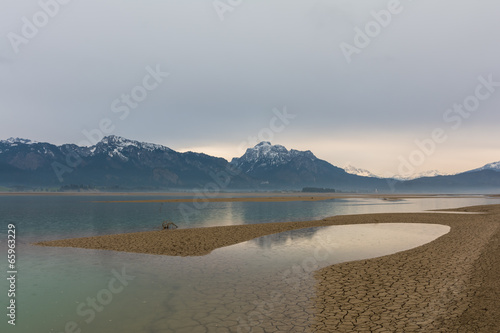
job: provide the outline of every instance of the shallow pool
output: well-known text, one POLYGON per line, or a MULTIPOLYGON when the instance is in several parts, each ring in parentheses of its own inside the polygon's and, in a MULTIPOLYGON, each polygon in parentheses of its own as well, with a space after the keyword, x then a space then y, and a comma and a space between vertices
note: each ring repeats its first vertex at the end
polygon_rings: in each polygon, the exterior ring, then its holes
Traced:
POLYGON ((375 257, 409 249, 427 243, 449 232, 449 226, 429 224, 364 224, 303 229, 267 236, 216 250, 207 256, 197 257, 175 257, 65 248, 50 248, 22 245, 19 254, 17 332, 95 332, 128 332, 132 333, 181 332, 258 332, 257 328, 271 324, 286 331, 292 326, 298 329, 306 326, 313 313, 311 300, 314 295, 314 280, 311 273, 322 267, 341 262, 375 257))

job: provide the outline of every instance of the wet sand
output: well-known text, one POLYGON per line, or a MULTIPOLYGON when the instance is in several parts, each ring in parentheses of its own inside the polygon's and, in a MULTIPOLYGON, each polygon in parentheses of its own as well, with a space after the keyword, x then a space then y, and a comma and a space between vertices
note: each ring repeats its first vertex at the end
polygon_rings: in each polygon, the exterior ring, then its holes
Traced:
MULTIPOLYGON (((380 214, 367 217, 365 222, 402 222, 437 223, 451 226, 451 232, 421 247, 379 258, 343 263, 327 267, 316 272, 317 294, 315 302, 316 316, 312 332, 500 332, 500 205, 461 208, 457 211, 487 213, 482 215, 380 214)), ((352 216, 339 216, 335 221, 345 224, 352 222, 352 216)))
POLYGON ((74 247, 91 249, 108 250, 162 255, 185 256, 200 256, 208 254, 218 248, 236 244, 263 236, 302 228, 332 225, 332 222, 325 219, 320 221, 298 222, 272 223, 228 226, 152 231, 99 236, 39 242, 34 245, 65 247, 74 247))
MULTIPOLYGON (((316 296, 313 309, 302 309, 308 319, 311 332, 500 332, 500 225, 500 205, 461 208, 453 211, 484 213, 472 215, 421 213, 377 214, 338 216, 316 221, 275 223, 145 232, 51 241, 36 243, 45 246, 65 246, 144 253, 189 256, 207 254, 217 248, 234 244, 265 235, 306 227, 366 223, 429 223, 449 225, 452 229, 449 233, 428 244, 406 251, 378 258, 338 264, 324 268, 316 272, 316 296)), ((270 332, 280 332, 276 327, 273 331, 269 326, 270 332)))

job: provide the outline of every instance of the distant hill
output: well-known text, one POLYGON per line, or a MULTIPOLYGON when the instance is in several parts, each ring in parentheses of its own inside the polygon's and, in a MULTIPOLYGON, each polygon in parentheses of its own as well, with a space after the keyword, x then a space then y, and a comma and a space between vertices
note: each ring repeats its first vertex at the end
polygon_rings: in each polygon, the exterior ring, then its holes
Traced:
POLYGON ((189 152, 179 153, 165 146, 129 140, 116 136, 107 136, 92 147, 81 147, 69 144, 58 146, 47 143, 40 143, 22 139, 11 139, 4 141, 0 141, 0 184, 7 186, 17 185, 34 186, 53 186, 71 184, 88 184, 96 186, 118 186, 142 188, 201 188, 226 174, 231 176, 231 186, 251 187, 254 183, 243 174, 230 173, 226 168, 230 167, 225 159, 210 156, 205 154, 189 152))
POLYGON ((254 147, 247 149, 244 155, 238 158, 233 158, 231 164, 252 178, 260 180, 262 184, 269 188, 291 188, 296 189, 306 187, 332 187, 339 190, 346 191, 362 191, 373 192, 376 190, 389 190, 388 183, 384 180, 376 178, 358 176, 347 173, 344 169, 337 167, 323 160, 319 159, 310 151, 287 150, 284 146, 278 145, 272 145, 268 142, 261 142, 254 147))
POLYGON ((347 173, 360 176, 368 177, 381 178, 385 178, 380 176, 379 176, 365 169, 355 167, 351 165, 348 165, 343 168, 347 173))
MULTIPOLYGON (((436 176, 447 175, 447 174, 442 173, 437 170, 429 170, 407 176, 394 175, 392 178, 399 180, 411 180, 424 177, 432 177, 436 176)), ((375 174, 365 169, 355 167, 351 165, 348 165, 343 169, 347 172, 351 174, 368 177, 383 178, 387 178, 380 175, 375 174)))
POLYGON ((478 171, 469 171, 453 175, 445 176, 425 177, 402 182, 397 186, 398 191, 403 192, 437 192, 441 193, 445 192, 452 193, 475 193, 496 192, 500 191, 500 172, 492 170, 482 170, 478 171))
POLYGON ((491 192, 500 190, 500 162, 491 163, 480 168, 455 175, 441 175, 407 180, 387 179, 371 176, 367 170, 358 171, 364 175, 353 174, 356 168, 351 168, 349 173, 345 170, 318 158, 310 151, 289 150, 282 145, 273 145, 269 142, 262 142, 247 150, 241 157, 233 158, 231 163, 224 159, 200 153, 189 152, 181 153, 164 146, 131 140, 116 136, 107 136, 92 147, 82 147, 72 144, 56 145, 16 138, 0 141, 0 186, 9 188, 23 186, 27 188, 42 187, 59 187, 65 189, 85 189, 114 188, 144 190, 204 189, 209 192, 230 189, 271 190, 280 189, 299 190, 303 188, 327 188, 345 192, 440 192, 491 192))
POLYGON ((500 172, 500 161, 498 161, 496 162, 490 163, 483 166, 479 168, 468 171, 469 172, 474 172, 486 170, 490 170, 500 172))

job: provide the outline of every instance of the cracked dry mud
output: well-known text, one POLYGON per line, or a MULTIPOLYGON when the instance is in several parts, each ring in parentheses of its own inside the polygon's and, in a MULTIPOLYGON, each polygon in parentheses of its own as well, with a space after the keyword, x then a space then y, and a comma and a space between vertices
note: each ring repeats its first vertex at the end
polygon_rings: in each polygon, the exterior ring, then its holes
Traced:
MULTIPOLYGON (((485 213, 477 215, 415 213, 337 216, 320 221, 205 228, 198 249, 188 248, 183 253, 181 243, 176 243, 175 251, 166 249, 163 237, 176 238, 176 232, 155 234, 159 243, 149 244, 148 253, 156 248, 163 253, 172 251, 179 255, 205 254, 216 248, 267 234, 312 226, 375 223, 428 223, 449 225, 451 229, 449 233, 423 246, 379 258, 336 264, 316 271, 313 278, 298 279, 295 284, 285 283, 282 277, 257 275, 244 285, 237 281, 223 285, 217 282, 218 272, 192 288, 190 297, 181 294, 167 298, 158 295, 158 301, 166 311, 162 314, 152 314, 143 321, 148 327, 137 327, 136 332, 253 332, 500 332, 500 223, 500 205, 461 208, 454 211, 485 213), (228 301, 220 305, 221 297, 228 301), (227 234, 229 238, 219 238, 227 234)), ((71 246, 101 248, 103 238, 92 238, 47 242, 43 245, 71 246)), ((116 244, 119 250, 124 251, 123 236, 136 253, 139 246, 134 243, 133 234, 104 236, 106 250, 116 244)), ((184 237, 190 232, 195 236, 199 229, 177 233, 184 237)), ((143 241, 145 233, 139 233, 136 238, 143 241)))
MULTIPOLYGON (((316 272, 317 285, 316 310, 314 322, 311 328, 313 332, 500 332, 500 206, 477 206, 457 210, 487 213, 482 215, 383 214, 373 215, 371 223, 375 219, 385 223, 401 222, 437 223, 452 226, 449 233, 430 243, 414 249, 374 259, 339 264, 324 268, 316 272)), ((337 223, 352 223, 353 216, 334 218, 337 223)))

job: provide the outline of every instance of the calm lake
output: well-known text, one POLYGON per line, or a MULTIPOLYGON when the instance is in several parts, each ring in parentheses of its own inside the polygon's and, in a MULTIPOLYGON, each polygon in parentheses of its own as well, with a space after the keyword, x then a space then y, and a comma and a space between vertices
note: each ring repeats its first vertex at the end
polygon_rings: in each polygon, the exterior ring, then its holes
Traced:
MULTIPOLYGON (((311 228, 263 237, 217 250, 204 257, 173 257, 66 248, 32 247, 31 242, 55 239, 151 230, 159 227, 164 219, 172 220, 182 228, 206 226, 310 220, 336 215, 387 212, 411 212, 486 204, 498 204, 500 200, 478 196, 469 198, 426 198, 389 201, 378 199, 340 199, 311 202, 245 202, 211 203, 197 210, 192 203, 108 203, 104 201, 125 199, 120 196, 0 196, 0 214, 3 224, 0 237, 4 276, 7 276, 7 224, 16 225, 17 278, 16 283, 16 327, 7 324, 7 298, 2 296, 3 320, 0 326, 3 332, 151 332, 263 332, 262 327, 280 330, 306 331, 314 294, 313 271, 335 263, 385 255, 422 245, 448 232, 448 226, 416 224, 394 225, 380 224, 311 228)), ((167 199, 163 197, 127 196, 126 200, 167 199)), ((0 281, 0 293, 7 293, 9 286, 5 278, 0 281)))

